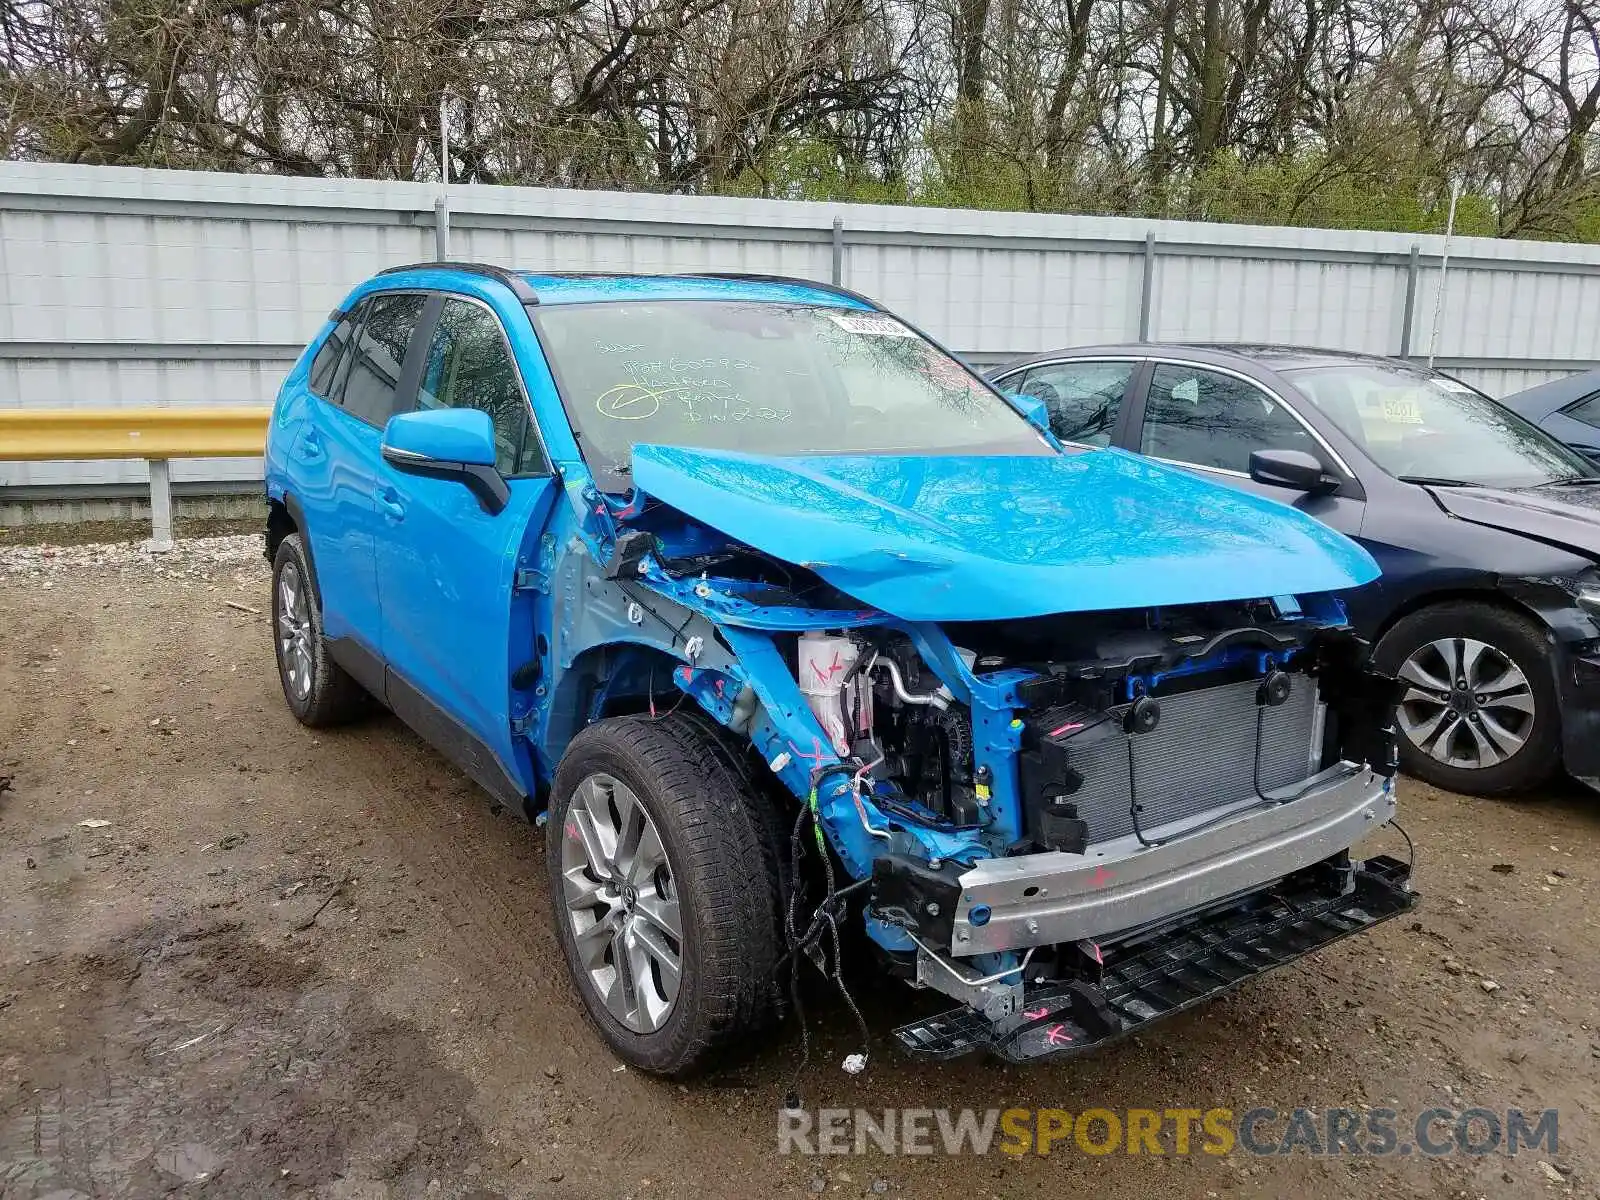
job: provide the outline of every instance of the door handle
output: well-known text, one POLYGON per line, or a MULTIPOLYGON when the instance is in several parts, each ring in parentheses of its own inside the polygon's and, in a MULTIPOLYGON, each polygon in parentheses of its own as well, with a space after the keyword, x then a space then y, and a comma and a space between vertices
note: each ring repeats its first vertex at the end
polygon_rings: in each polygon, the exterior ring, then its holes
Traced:
POLYGON ((304 432, 300 443, 303 457, 307 459, 317 459, 322 457, 324 452, 320 433, 313 429, 304 432))
POLYGON ((386 487, 379 490, 377 497, 378 504, 390 520, 399 521, 404 519, 406 512, 406 508, 398 492, 393 487, 386 487))

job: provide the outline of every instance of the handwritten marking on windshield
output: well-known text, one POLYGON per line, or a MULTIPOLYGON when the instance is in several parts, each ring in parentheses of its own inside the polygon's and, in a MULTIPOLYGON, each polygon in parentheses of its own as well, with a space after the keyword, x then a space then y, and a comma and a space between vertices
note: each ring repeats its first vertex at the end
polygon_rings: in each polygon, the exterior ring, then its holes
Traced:
POLYGON ((639 383, 625 383, 616 385, 597 396, 596 407, 600 415, 616 420, 636 421, 657 417, 665 404, 676 401, 677 417, 690 424, 752 421, 787 422, 793 414, 789 411, 764 405, 755 405, 736 394, 726 394, 721 389, 732 390, 730 385, 720 381, 706 381, 701 385, 688 385, 653 388, 639 383))
POLYGON ((637 384, 620 384, 600 394, 595 404, 600 415, 619 420, 643 420, 656 415, 660 409, 663 392, 652 390, 637 384))

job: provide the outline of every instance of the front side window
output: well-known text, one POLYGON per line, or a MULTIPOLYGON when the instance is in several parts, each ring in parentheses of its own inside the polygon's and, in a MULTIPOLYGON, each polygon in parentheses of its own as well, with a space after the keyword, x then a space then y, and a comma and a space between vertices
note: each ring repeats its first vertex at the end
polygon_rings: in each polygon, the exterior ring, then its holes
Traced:
POLYGON ((1248 474, 1250 453, 1257 450, 1296 449, 1317 453, 1313 437, 1283 405, 1260 388, 1240 378, 1207 369, 1176 364, 1159 364, 1153 371, 1144 418, 1140 448, 1142 453, 1175 462, 1248 474))
POLYGON ((957 361, 887 314, 804 304, 681 300, 548 305, 534 312, 535 326, 590 469, 609 490, 625 487, 634 445, 654 444, 770 455, 1046 455, 1055 453, 1015 409, 957 361))
POLYGON ((1104 362, 1074 361, 1030 367, 1020 378, 1013 376, 1008 385, 1025 394, 1043 401, 1049 414, 1052 432, 1061 440, 1102 447, 1110 444, 1124 396, 1137 364, 1130 362, 1104 362))
POLYGON ((420 320, 426 297, 416 293, 400 294, 378 294, 367 298, 360 307, 361 321, 360 330, 338 369, 338 374, 344 377, 339 401, 349 413, 381 429, 397 409, 396 391, 411 338, 420 320))
POLYGON ((1284 372, 1314 404, 1384 470, 1395 477, 1496 487, 1532 486, 1591 476, 1592 470, 1583 459, 1504 406, 1456 380, 1422 370, 1386 363, 1352 363, 1284 372))
POLYGON ((445 300, 422 371, 417 401, 418 408, 474 408, 489 413, 494 425, 497 467, 506 477, 544 472, 544 463, 531 428, 529 408, 521 387, 518 372, 497 317, 481 305, 458 299, 445 300))

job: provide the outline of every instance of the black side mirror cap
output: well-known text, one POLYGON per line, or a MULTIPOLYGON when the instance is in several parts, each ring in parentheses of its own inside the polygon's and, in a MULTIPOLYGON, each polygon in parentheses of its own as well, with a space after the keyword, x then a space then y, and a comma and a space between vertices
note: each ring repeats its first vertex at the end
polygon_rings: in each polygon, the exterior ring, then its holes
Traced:
POLYGON ((1251 479, 1260 484, 1289 488, 1308 493, 1318 493, 1332 490, 1338 486, 1338 479, 1327 472, 1321 460, 1307 451, 1290 449, 1278 450, 1252 451, 1249 460, 1249 474, 1251 479))
POLYGON ((417 457, 385 444, 381 451, 384 461, 397 470, 408 474, 464 484, 474 496, 483 510, 492 517, 506 509, 510 499, 510 491, 505 479, 495 466, 417 457))

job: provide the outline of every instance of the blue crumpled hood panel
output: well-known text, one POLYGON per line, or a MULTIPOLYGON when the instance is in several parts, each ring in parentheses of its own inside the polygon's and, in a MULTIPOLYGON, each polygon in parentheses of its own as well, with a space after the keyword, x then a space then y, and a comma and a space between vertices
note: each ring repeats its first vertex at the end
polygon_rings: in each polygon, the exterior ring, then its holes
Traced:
POLYGON ((1188 473, 1114 450, 1034 457, 759 456, 661 446, 635 447, 632 480, 640 491, 739 541, 807 568, 857 600, 909 621, 936 621, 1017 618, 1063 612, 1147 607, 1348 589, 1378 577, 1378 566, 1357 544, 1293 508, 1197 479, 1188 473))

